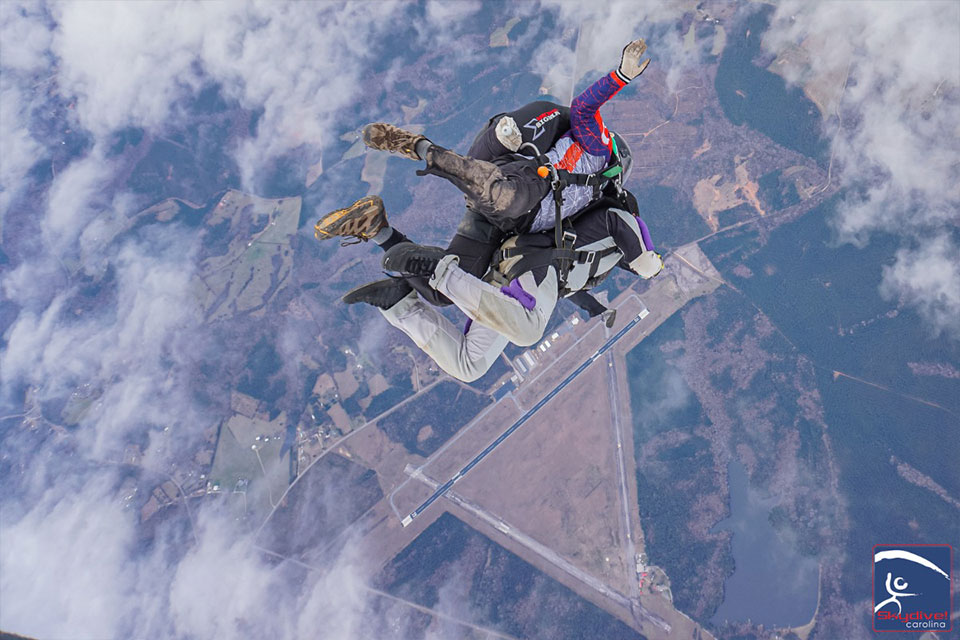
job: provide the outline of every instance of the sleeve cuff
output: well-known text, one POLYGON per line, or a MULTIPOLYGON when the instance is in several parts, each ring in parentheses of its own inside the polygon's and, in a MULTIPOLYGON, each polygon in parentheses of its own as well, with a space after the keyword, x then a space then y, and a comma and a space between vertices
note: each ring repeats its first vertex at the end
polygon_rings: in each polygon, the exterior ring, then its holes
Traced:
POLYGON ((630 82, 631 80, 622 75, 619 69, 615 69, 611 74, 611 75, 621 88, 630 82))

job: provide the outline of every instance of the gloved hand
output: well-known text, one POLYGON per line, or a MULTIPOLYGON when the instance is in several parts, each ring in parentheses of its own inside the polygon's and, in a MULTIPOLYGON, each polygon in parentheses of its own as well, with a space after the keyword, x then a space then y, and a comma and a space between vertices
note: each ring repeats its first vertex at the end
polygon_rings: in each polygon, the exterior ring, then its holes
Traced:
POLYGON ((632 270, 645 279, 651 278, 655 276, 662 270, 664 265, 661 256, 653 251, 648 250, 643 253, 632 261, 628 265, 632 270))
POLYGON ((650 62, 649 58, 641 62, 640 60, 647 48, 645 42, 642 38, 633 41, 626 45, 623 50, 620 64, 617 70, 618 75, 626 82, 629 82, 641 74, 650 62))

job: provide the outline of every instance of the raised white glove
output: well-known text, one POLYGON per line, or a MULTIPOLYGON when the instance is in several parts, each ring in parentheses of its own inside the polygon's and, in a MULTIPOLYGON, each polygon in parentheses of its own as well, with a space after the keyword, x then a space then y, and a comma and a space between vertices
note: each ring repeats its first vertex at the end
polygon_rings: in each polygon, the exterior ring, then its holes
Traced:
POLYGON ((620 64, 617 70, 618 75, 626 82, 629 82, 641 74, 650 62, 649 58, 641 62, 641 58, 645 52, 647 47, 645 42, 642 38, 633 41, 626 45, 623 50, 620 64))
POLYGON ((662 270, 664 265, 661 256, 653 251, 648 250, 643 253, 632 261, 628 265, 632 270, 645 279, 651 278, 655 276, 662 270))

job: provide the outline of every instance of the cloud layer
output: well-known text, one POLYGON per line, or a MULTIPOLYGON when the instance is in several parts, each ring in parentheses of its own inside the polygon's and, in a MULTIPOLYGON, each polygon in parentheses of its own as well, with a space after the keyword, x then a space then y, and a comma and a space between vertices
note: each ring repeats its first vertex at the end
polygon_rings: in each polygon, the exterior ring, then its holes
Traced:
POLYGON ((807 72, 791 79, 801 83, 817 77, 848 78, 841 98, 829 106, 840 118, 828 124, 834 161, 834 174, 848 190, 833 222, 841 240, 863 245, 877 232, 900 236, 902 244, 892 264, 883 269, 882 294, 914 307, 935 332, 945 331, 960 337, 960 269, 958 265, 960 212, 960 5, 954 2, 788 2, 778 3, 763 44, 775 54, 801 44, 810 58, 807 72))
MULTIPOLYGON (((223 417, 196 399, 193 375, 206 333, 193 286, 199 243, 195 230, 178 224, 149 226, 123 235, 131 215, 152 203, 126 190, 122 162, 112 151, 118 131, 136 127, 157 138, 191 123, 187 103, 212 85, 230 102, 258 116, 254 129, 233 137, 237 146, 222 151, 239 166, 243 185, 255 192, 277 157, 297 150, 314 163, 366 109, 364 81, 387 74, 397 63, 388 57, 399 20, 415 20, 417 53, 445 46, 450 66, 473 60, 477 52, 453 46, 485 6, 478 2, 432 2, 416 13, 407 3, 246 2, 96 2, 49 4, 0 2, 0 230, 4 254, 0 256, 0 415, 21 414, 26 390, 43 400, 77 398, 89 406, 70 434, 33 432, 28 422, 2 422, 0 470, 8 487, 0 520, 0 629, 43 637, 355 637, 370 629, 358 557, 348 549, 323 572, 291 577, 289 565, 267 562, 230 515, 209 504, 193 514, 189 542, 172 523, 144 547, 139 516, 117 493, 124 476, 110 461, 131 441, 145 443, 147 465, 158 474, 201 439, 203 430, 223 417)), ((863 242, 879 230, 903 234, 905 244, 885 273, 883 293, 919 308, 934 326, 947 327, 960 316, 956 225, 957 48, 888 50, 903 23, 929 43, 950 35, 944 25, 957 22, 955 3, 858 11, 844 3, 778 6, 769 46, 790 46, 811 29, 837 35, 834 49, 816 52, 818 65, 850 64, 853 82, 842 100, 843 126, 833 143, 840 174, 862 197, 848 200, 836 225, 845 238, 863 242)), ((674 23, 690 5, 626 2, 597 5, 549 1, 515 8, 532 26, 512 37, 542 39, 531 65, 547 85, 572 87, 570 76, 615 67, 624 41, 645 35, 669 83, 700 54, 684 50, 674 23), (581 26, 600 36, 576 38, 581 26)), ((383 626, 402 638, 403 621, 383 626)))
MULTIPOLYGON (((576 83, 587 73, 608 71, 618 66, 623 47, 627 42, 643 37, 648 43, 648 55, 665 76, 669 87, 673 89, 683 69, 699 60, 700 50, 686 50, 675 23, 693 8, 680 2, 662 2, 654 0, 635 2, 609 1, 585 3, 546 0, 539 6, 554 13, 563 31, 569 33, 569 37, 550 39, 543 43, 532 62, 532 70, 545 77, 544 84, 549 87, 570 85, 571 76, 576 83)), ((568 99, 574 96, 558 95, 559 98, 568 99)))
POLYGON ((384 38, 399 4, 379 3, 374 13, 368 4, 145 2, 35 4, 0 3, 3 52, 0 79, 0 232, 11 261, 0 266, 5 323, 0 361, 0 414, 23 412, 24 390, 33 400, 74 402, 87 406, 73 432, 62 437, 37 422, 4 421, 2 470, 14 491, 4 497, 0 535, 0 629, 51 638, 162 637, 353 637, 360 633, 367 596, 360 581, 357 558, 348 551, 332 559, 326 573, 291 576, 288 564, 271 562, 254 550, 252 536, 215 505, 196 505, 189 545, 173 524, 163 524, 145 550, 138 509, 126 508, 117 488, 124 476, 113 461, 129 442, 147 443, 144 466, 162 474, 172 460, 190 456, 204 429, 222 417, 195 397, 193 377, 205 330, 194 286, 199 239, 194 230, 178 224, 148 226, 129 234, 129 216, 151 203, 123 190, 123 166, 111 150, 116 132, 133 126, 157 137, 190 122, 183 105, 205 87, 218 86, 224 98, 260 114, 256 130, 231 151, 251 189, 276 156, 301 147, 317 157, 338 137, 340 112, 357 104, 365 69, 374 65, 366 45, 384 38), (60 150, 70 135, 81 136, 72 154, 60 150))

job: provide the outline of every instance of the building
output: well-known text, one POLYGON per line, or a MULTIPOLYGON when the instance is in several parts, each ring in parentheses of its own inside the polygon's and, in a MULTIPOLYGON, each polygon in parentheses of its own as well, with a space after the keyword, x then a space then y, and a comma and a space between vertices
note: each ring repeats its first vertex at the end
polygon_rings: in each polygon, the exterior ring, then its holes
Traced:
POLYGON ((527 364, 530 370, 536 367, 537 363, 529 351, 527 351, 522 356, 524 360, 527 364))
POLYGON ((515 388, 515 384, 511 381, 507 381, 497 389, 493 392, 493 397, 495 401, 498 401, 515 388))

